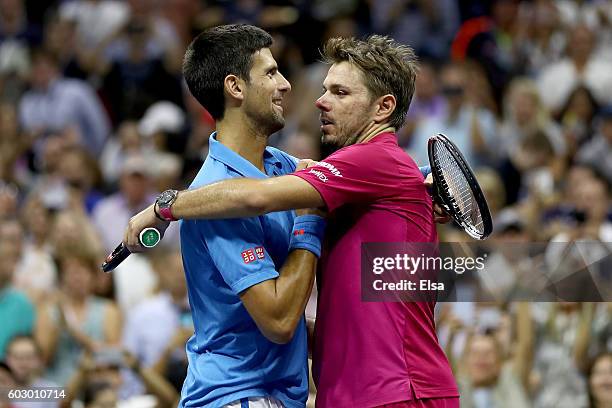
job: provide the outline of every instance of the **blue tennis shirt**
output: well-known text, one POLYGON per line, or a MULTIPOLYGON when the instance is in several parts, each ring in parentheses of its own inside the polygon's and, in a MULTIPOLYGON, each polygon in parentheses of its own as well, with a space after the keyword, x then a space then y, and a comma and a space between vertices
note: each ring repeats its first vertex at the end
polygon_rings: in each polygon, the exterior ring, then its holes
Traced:
MULTIPOLYGON (((305 320, 301 320, 292 340, 284 345, 275 344, 264 337, 240 300, 239 294, 253 285, 276 277, 288 254, 289 241, 294 219, 294 211, 284 211, 248 218, 213 220, 184 220, 180 222, 181 247, 195 329, 195 333, 186 345, 189 364, 187 376, 183 386, 180 407, 204 407, 217 408, 245 397, 270 396, 279 399, 287 408, 304 407, 308 395, 307 338, 305 320)), ((251 163, 216 140, 214 132, 209 139, 209 153, 202 167, 191 185, 191 189, 225 179, 241 177, 262 178, 290 173, 296 169, 296 159, 275 148, 267 147, 264 154, 265 175, 251 163)))

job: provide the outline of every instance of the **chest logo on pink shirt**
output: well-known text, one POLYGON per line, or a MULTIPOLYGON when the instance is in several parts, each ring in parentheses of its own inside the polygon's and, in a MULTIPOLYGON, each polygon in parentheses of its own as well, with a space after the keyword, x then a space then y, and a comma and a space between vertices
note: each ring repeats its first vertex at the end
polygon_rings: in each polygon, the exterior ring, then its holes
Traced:
POLYGON ((323 182, 327 182, 328 180, 327 176, 322 172, 317 170, 312 169, 308 172, 315 175, 323 182))
POLYGON ((324 161, 320 161, 315 167, 320 166, 327 168, 330 172, 332 174, 335 176, 339 177, 343 177, 341 172, 334 166, 324 161))

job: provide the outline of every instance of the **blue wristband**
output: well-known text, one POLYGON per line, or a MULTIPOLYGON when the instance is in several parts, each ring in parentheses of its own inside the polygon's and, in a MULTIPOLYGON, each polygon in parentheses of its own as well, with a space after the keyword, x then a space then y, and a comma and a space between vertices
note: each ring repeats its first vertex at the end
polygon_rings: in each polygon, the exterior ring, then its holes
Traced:
POLYGON ((326 225, 326 221, 324 218, 317 215, 303 215, 295 218, 289 246, 289 251, 296 249, 305 249, 320 257, 322 244, 326 225))
POLYGON ((427 177, 431 172, 431 167, 429 166, 422 166, 424 167, 419 167, 419 169, 424 178, 428 178, 427 177))

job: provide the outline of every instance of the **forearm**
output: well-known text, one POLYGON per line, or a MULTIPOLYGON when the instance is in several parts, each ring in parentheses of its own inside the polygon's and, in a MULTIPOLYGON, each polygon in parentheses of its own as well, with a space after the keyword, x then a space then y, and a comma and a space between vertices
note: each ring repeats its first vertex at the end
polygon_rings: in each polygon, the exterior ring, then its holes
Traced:
POLYGON ((305 309, 311 294, 316 270, 317 258, 312 252, 301 249, 296 249, 291 252, 287 260, 281 269, 280 276, 276 281, 277 305, 280 321, 282 322, 293 331, 304 314, 305 309))
POLYGON ((298 208, 315 208, 325 204, 317 192, 304 181, 295 176, 282 176, 265 179, 235 179, 225 180, 195 189, 180 192, 176 200, 172 205, 172 213, 175 218, 182 219, 193 219, 204 218, 208 219, 223 218, 234 218, 254 216, 276 211, 280 211, 298 208))
POLYGON ((208 185, 192 190, 181 191, 176 200, 172 205, 172 213, 174 217, 180 219, 219 218, 245 217, 258 215, 258 203, 254 200, 253 194, 257 193, 257 182, 260 180, 240 179, 234 179, 230 180, 226 180, 208 185))
POLYGON ((256 322, 266 322, 262 324, 258 323, 258 327, 267 338, 274 342, 285 343, 291 339, 296 328, 302 317, 311 292, 314 280, 317 258, 312 252, 302 249, 295 249, 290 252, 276 279, 262 282, 266 292, 263 297, 251 291, 245 291, 242 295, 243 302, 256 322), (259 296, 258 300, 254 296, 259 296))

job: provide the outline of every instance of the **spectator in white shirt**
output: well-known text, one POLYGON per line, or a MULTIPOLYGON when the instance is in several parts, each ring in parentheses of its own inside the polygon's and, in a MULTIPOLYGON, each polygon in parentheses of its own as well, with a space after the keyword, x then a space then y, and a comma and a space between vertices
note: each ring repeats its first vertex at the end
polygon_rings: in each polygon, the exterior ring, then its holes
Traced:
POLYGON ((538 79, 538 87, 544 104, 552 111, 556 113, 563 106, 570 94, 580 83, 584 83, 595 96, 600 103, 604 104, 612 102, 612 71, 608 62, 597 57, 593 52, 596 45, 596 38, 591 30, 585 25, 578 25, 571 30, 567 48, 567 57, 557 62, 543 68, 538 79))

